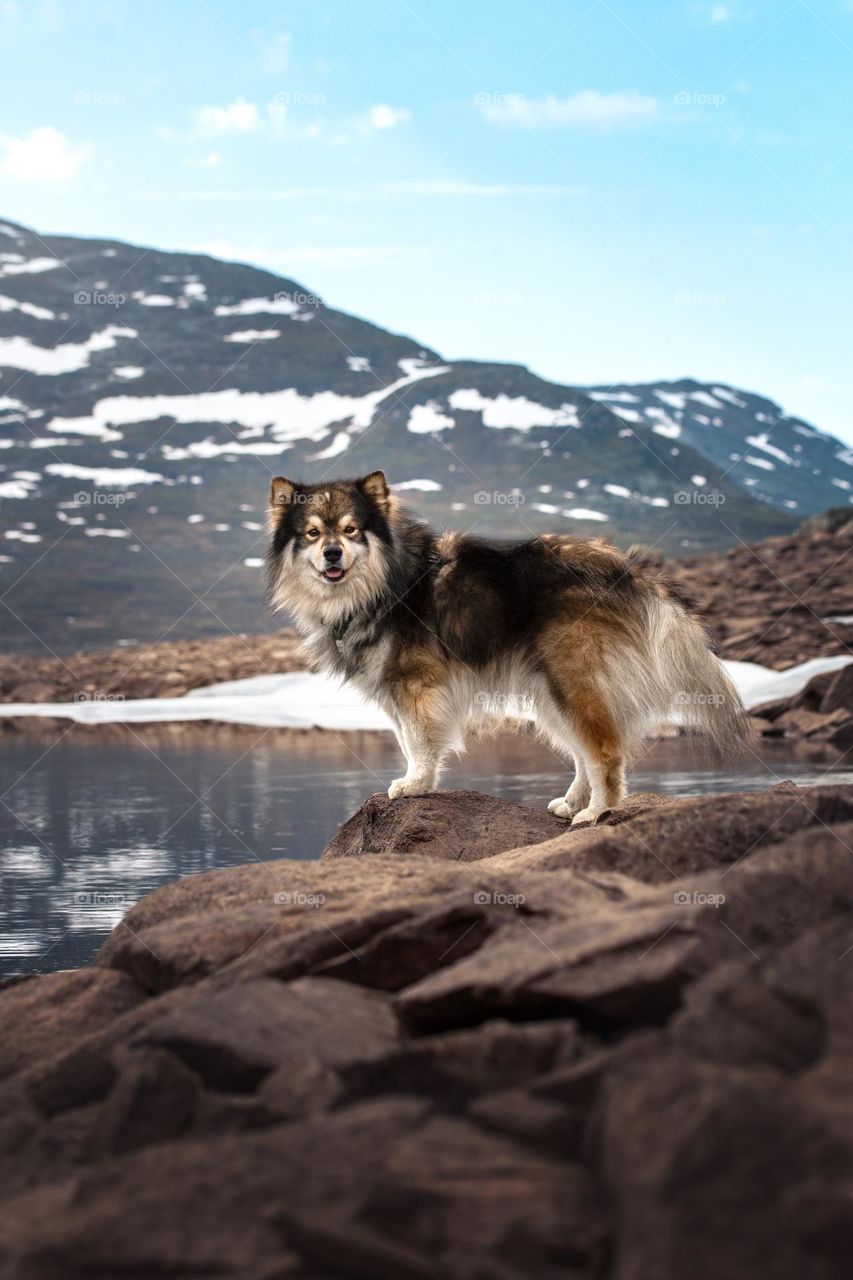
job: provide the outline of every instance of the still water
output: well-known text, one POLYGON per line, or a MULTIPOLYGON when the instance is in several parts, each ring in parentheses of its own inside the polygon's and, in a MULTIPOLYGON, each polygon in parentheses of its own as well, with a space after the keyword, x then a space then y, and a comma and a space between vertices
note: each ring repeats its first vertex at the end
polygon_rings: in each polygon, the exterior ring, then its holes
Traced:
MULTIPOLYGON (((120 916, 142 896, 166 882, 200 871, 275 858, 316 859, 337 829, 371 792, 382 790, 402 771, 397 747, 389 735, 356 733, 293 735, 273 730, 181 727, 99 733, 78 729, 53 734, 5 733, 0 740, 0 975, 70 968, 89 962, 120 916)), ((853 780, 853 761, 821 753, 795 758, 791 747, 777 748, 726 771, 711 767, 698 746, 682 740, 651 745, 631 772, 631 789, 681 795, 759 789, 791 777, 800 784, 853 780)), ((529 737, 506 737, 473 746, 471 753, 448 769, 443 786, 482 790, 522 804, 543 805, 565 789, 568 775, 556 756, 529 737)))

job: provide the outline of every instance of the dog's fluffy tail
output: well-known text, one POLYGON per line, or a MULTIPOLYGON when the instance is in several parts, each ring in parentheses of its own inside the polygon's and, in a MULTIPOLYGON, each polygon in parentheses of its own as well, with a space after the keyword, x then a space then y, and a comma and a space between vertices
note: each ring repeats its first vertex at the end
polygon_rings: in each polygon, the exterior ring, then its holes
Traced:
POLYGON ((721 755, 730 756, 743 753, 749 740, 749 721, 737 689, 719 659, 711 652, 707 635, 701 623, 680 600, 667 595, 657 595, 649 604, 649 632, 650 654, 659 710, 703 734, 721 755))

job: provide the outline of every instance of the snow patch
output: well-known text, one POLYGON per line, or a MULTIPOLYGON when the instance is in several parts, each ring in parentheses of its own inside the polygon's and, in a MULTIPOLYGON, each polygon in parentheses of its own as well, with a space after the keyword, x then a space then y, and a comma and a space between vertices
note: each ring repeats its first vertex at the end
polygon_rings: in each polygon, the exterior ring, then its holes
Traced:
POLYGON ((167 478, 159 473, 146 471, 140 468, 87 467, 66 463, 52 463, 45 466, 45 472, 58 477, 90 480, 96 488, 124 488, 139 484, 149 484, 162 481, 167 478))
POLYGON ((110 324, 106 329, 91 335, 85 342, 78 344, 67 343, 50 348, 35 345, 26 338, 19 336, 0 338, 0 364, 38 374, 58 375, 77 371, 89 366, 91 354, 115 347, 117 339, 121 337, 136 338, 136 330, 110 324))
POLYGON ((414 406, 411 411, 407 425, 409 431, 418 434, 426 434, 455 427, 455 420, 442 412, 441 406, 437 401, 431 400, 424 404, 414 406))
POLYGON ((66 265, 58 259, 45 257, 35 258, 25 261, 10 261, 9 259, 19 259, 21 255, 0 255, 3 260, 0 264, 0 276, 8 276, 22 274, 33 274, 40 273, 66 265))
POLYGON ((262 314, 275 314, 292 315, 300 310, 299 305, 289 298, 281 296, 272 299, 264 298, 254 298, 246 299, 234 304, 221 304, 216 306, 214 310, 214 316, 240 316, 262 314))
POLYGON ((532 401, 525 397, 510 397, 504 394, 493 397, 483 396, 476 388, 454 390, 448 401, 451 407, 463 411, 480 412, 485 426, 500 429, 528 430, 534 427, 558 426, 579 427, 577 408, 573 404, 565 403, 555 410, 532 401))
POLYGON ((327 460, 338 456, 348 448, 350 443, 350 438, 348 432, 337 432, 330 445, 325 449, 311 456, 308 461, 327 460))
POLYGON ((16 310, 33 318, 50 320, 56 318, 55 313, 46 308, 37 306, 28 302, 23 302, 0 294, 0 312, 6 312, 16 310))
POLYGON ((561 512, 564 517, 572 519, 605 522, 609 521, 609 516, 603 513, 590 509, 579 507, 566 509, 561 512))
POLYGON ((223 341, 235 343, 251 343, 255 342, 275 339, 281 336, 281 330, 253 330, 248 330, 235 331, 225 336, 223 341))
POLYGON ((756 436, 746 436, 746 441, 748 445, 759 448, 773 457, 789 465, 793 463, 792 458, 785 452, 769 442, 767 432, 756 436))
MULTIPOLYGON (((303 396, 292 388, 270 392, 245 392, 235 388, 188 395, 122 396, 109 397, 96 403, 89 417, 73 419, 55 418, 50 425, 50 431, 100 435, 106 428, 166 418, 185 424, 219 423, 269 429, 273 439, 280 444, 298 439, 322 440, 332 425, 349 418, 353 427, 362 428, 369 426, 380 403, 400 388, 420 379, 446 373, 447 369, 441 366, 420 369, 364 396, 346 396, 329 390, 303 396)), ((236 443, 205 453, 185 453, 173 456, 212 456, 224 452, 264 452, 258 449, 244 449, 236 443)), ((268 448, 267 452, 281 452, 281 448, 268 448)))

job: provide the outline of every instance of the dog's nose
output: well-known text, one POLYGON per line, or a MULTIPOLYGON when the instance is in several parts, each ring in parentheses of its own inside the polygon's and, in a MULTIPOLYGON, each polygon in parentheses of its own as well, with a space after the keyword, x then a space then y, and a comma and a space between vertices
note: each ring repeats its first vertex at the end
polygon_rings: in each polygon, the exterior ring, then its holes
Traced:
POLYGON ((335 564, 342 559, 343 552, 341 547, 337 545, 331 544, 324 548, 324 558, 331 564, 335 564))

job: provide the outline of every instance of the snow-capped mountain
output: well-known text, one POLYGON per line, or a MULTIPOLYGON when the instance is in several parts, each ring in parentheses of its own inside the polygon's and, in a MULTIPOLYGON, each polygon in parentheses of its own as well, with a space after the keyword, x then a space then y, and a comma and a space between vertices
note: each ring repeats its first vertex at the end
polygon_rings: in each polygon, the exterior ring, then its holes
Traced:
POLYGON ((443 360, 434 350, 333 309, 296 282, 244 265, 107 241, 40 235, 10 223, 0 223, 0 570, 4 647, 64 650, 89 644, 264 628, 260 569, 264 546, 263 523, 270 475, 282 473, 313 481, 381 468, 428 519, 485 534, 521 536, 549 528, 644 541, 674 552, 784 532, 809 512, 846 500, 853 466, 839 443, 801 422, 763 422, 777 407, 736 390, 690 383, 583 389, 546 382, 520 366, 443 360))
POLYGON ((708 456, 731 478, 765 502, 802 514, 853 502, 853 449, 800 419, 786 415, 778 404, 761 396, 723 385, 705 384, 689 379, 672 382, 588 388, 588 393, 630 424, 646 424, 663 437, 688 444, 708 456))

